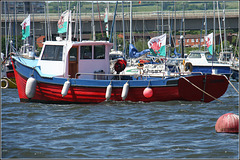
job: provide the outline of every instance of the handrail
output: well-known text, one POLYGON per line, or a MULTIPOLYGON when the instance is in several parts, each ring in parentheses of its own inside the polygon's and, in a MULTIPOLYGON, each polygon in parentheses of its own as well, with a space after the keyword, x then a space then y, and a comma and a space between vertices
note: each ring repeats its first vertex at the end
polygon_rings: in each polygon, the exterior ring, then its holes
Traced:
POLYGON ((164 75, 167 73, 163 72, 159 72, 162 73, 162 76, 159 76, 161 75, 156 73, 148 74, 135 74, 137 73, 133 74, 114 74, 98 73, 85 73, 79 72, 75 74, 75 78, 76 80, 77 76, 84 75, 102 76, 116 76, 114 77, 118 76, 119 78, 119 79, 123 76, 127 76, 142 77, 148 77, 153 76, 157 77, 155 76, 163 77, 173 77, 186 75, 197 74, 203 75, 203 73, 201 72, 183 72, 171 73, 174 75, 169 74, 171 75, 164 75))

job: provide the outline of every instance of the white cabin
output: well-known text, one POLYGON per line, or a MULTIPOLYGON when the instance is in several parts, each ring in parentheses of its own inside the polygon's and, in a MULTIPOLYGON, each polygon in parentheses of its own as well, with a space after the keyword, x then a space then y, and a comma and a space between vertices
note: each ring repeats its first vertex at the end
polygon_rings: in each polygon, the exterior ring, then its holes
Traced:
POLYGON ((47 41, 45 42, 39 58, 37 66, 40 66, 41 72, 45 74, 61 77, 80 78, 93 78, 93 75, 87 75, 82 73, 110 73, 109 53, 111 48, 113 44, 106 41, 87 41, 77 42, 67 41, 61 40, 63 41, 47 41), (81 74, 81 76, 77 76, 77 74, 81 74))

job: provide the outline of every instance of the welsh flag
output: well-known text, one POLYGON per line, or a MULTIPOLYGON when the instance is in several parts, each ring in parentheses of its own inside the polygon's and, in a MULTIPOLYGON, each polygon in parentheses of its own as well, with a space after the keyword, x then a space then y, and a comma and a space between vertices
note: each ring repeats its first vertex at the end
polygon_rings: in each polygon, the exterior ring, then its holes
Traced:
POLYGON ((206 36, 204 36, 205 41, 209 52, 210 52, 211 56, 213 53, 213 33, 210 34, 206 36))
POLYGON ((150 53, 155 56, 157 55, 160 56, 165 56, 166 54, 166 34, 163 34, 163 35, 156 37, 151 38, 148 42, 148 46, 150 49, 150 53))
POLYGON ((22 40, 23 40, 30 36, 30 15, 20 24, 22 27, 22 40))
POLYGON ((63 33, 67 32, 68 24, 68 20, 70 12, 67 10, 66 11, 62 13, 59 20, 57 26, 58 24, 58 33, 63 33))

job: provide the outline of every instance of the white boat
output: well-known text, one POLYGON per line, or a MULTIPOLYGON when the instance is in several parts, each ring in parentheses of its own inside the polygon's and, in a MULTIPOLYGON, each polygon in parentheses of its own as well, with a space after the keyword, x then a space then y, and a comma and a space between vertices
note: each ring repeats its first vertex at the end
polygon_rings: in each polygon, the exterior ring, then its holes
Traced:
POLYGON ((231 73, 231 68, 230 70, 231 65, 229 64, 224 64, 219 62, 216 57, 211 55, 209 52, 205 51, 191 51, 187 58, 185 60, 185 65, 184 63, 185 69, 185 70, 189 70, 192 72, 201 72, 204 74, 221 74, 225 75, 229 77, 231 73))

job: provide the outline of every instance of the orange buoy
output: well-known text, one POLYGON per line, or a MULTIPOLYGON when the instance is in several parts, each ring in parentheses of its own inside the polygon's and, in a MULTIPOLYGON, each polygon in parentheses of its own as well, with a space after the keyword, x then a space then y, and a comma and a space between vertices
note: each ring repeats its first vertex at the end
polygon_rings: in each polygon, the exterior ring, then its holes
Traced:
POLYGON ((228 114, 225 114, 218 118, 218 119, 216 123, 215 128, 216 132, 234 133, 238 133, 239 131, 239 116, 235 114, 231 113, 226 113, 228 114))
POLYGON ((153 90, 150 88, 148 87, 144 89, 143 93, 144 97, 148 98, 152 97, 153 93, 153 90))

